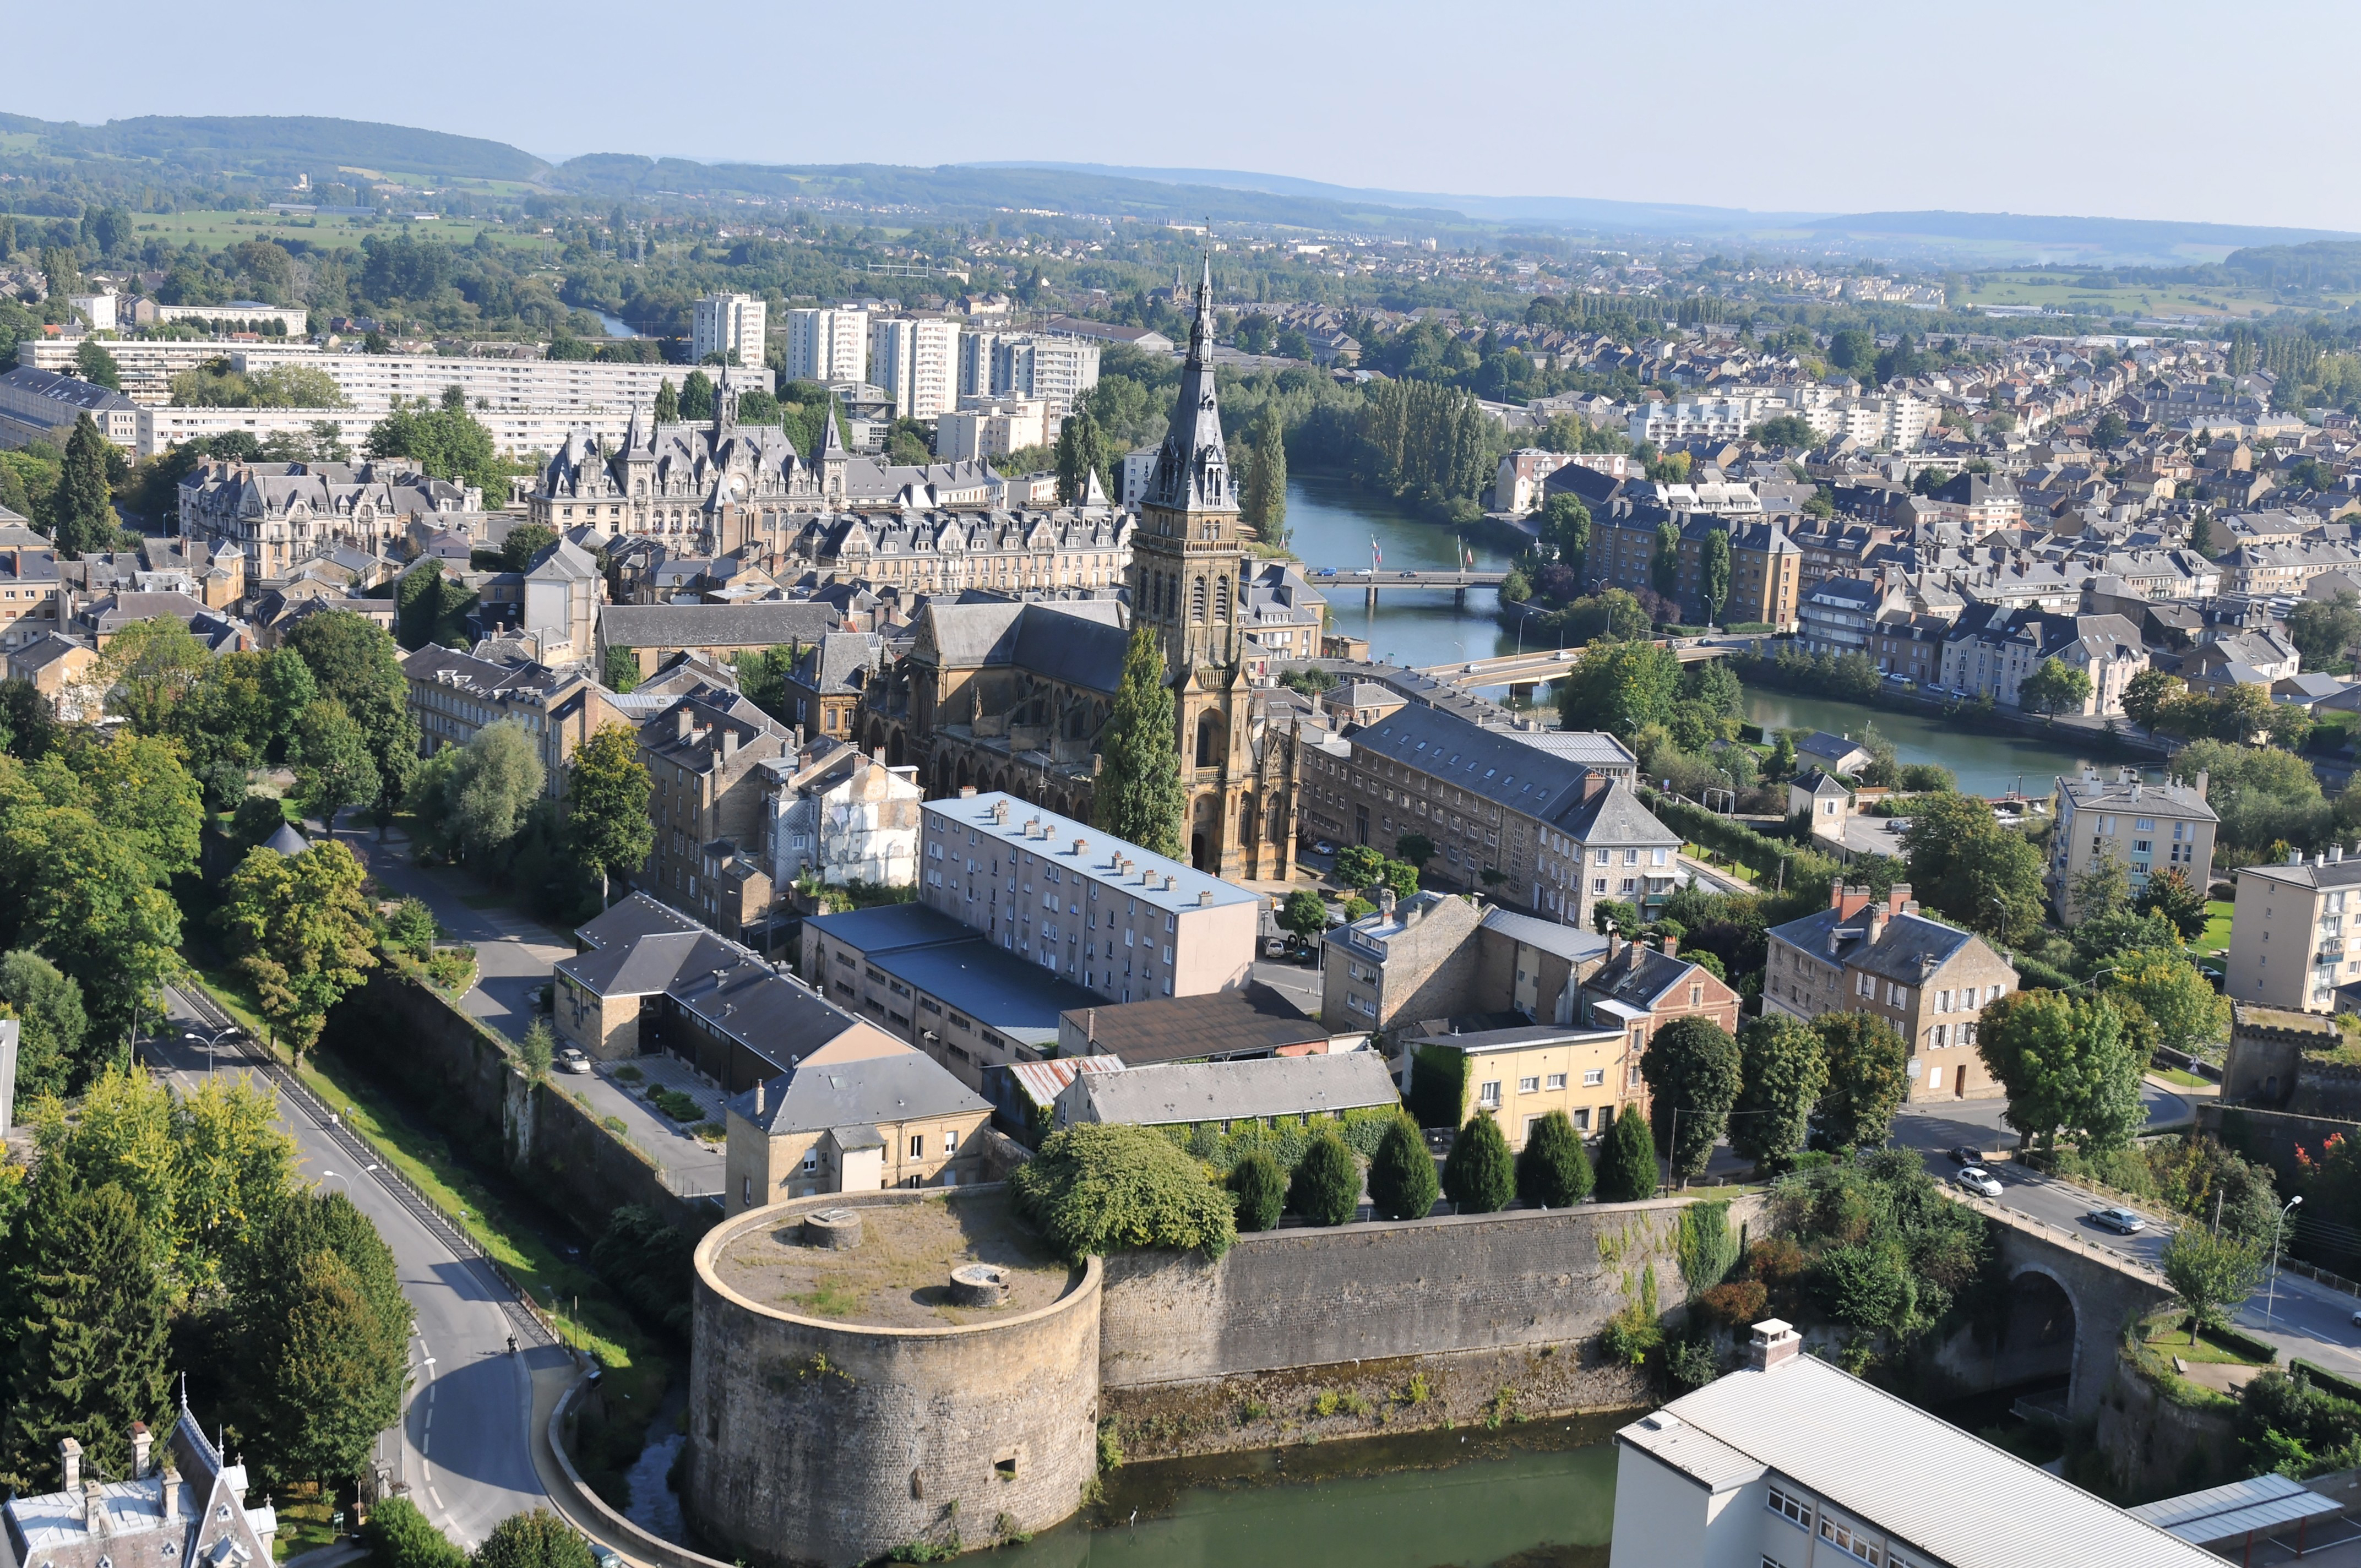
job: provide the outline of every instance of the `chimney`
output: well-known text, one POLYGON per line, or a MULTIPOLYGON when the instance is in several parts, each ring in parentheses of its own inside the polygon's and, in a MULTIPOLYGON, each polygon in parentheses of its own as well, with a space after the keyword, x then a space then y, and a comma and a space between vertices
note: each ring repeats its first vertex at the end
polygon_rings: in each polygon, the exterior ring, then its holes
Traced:
POLYGON ((1830 893, 1829 909, 1839 911, 1840 916, 1845 904, 1844 894, 1845 889, 1840 879, 1832 879, 1830 893))
POLYGON ((1905 883, 1893 884, 1889 891, 1886 908, 1889 916, 1897 916, 1915 908, 1911 885, 1905 883))
POLYGON ((1767 1372, 1797 1358, 1803 1350, 1800 1337, 1791 1325, 1781 1320, 1772 1319, 1754 1324, 1748 1350, 1747 1365, 1752 1369, 1767 1372))
POLYGON ((1885 905, 1873 905, 1869 909, 1866 934, 1866 939, 1869 945, 1873 946, 1882 939, 1887 924, 1888 911, 1885 905))
POLYGON ((1665 957, 1670 958, 1676 956, 1679 938, 1668 933, 1663 933, 1659 938, 1662 951, 1665 957))
POLYGON ((74 1438, 67 1437, 60 1441, 59 1448, 63 1481, 62 1490, 70 1493, 78 1492, 81 1487, 81 1465, 82 1445, 74 1438))
POLYGON ((2299 850, 2290 850, 2286 864, 2290 867, 2300 867, 2303 861, 2302 852, 2299 850))
POLYGON ((676 740, 683 741, 688 740, 695 728, 693 712, 686 703, 675 710, 676 740))
POLYGON ((753 1111, 758 1120, 765 1114, 765 1082, 758 1076, 754 1090, 753 1111))
POLYGON ((974 797, 977 792, 974 786, 971 785, 961 786, 959 799, 970 799, 974 797))
POLYGON ((94 1537, 111 1534, 112 1519, 104 1499, 102 1483, 93 1475, 84 1479, 82 1486, 82 1516, 87 1532, 94 1537))
POLYGON ((132 1455, 132 1479, 145 1479, 150 1472, 151 1434, 144 1422, 135 1420, 130 1426, 130 1444, 132 1455))
POLYGON ((168 1522, 175 1519, 179 1511, 181 1479, 176 1467, 168 1457, 160 1472, 160 1501, 162 1517, 168 1522))
POLYGON ((719 746, 720 755, 725 759, 731 757, 737 749, 739 738, 734 727, 725 725, 719 728, 719 746))
POLYGON ((1609 961, 1613 961, 1620 953, 1623 944, 1619 927, 1610 922, 1607 932, 1609 961))
POLYGON ((1072 852, 1078 859, 1085 853, 1087 847, 1087 839, 1078 838, 1072 841, 1072 852))
POLYGON ((1389 919, 1393 916, 1397 901, 1395 893, 1389 885, 1380 889, 1378 902, 1380 915, 1389 919))
POLYGON ((2340 863, 2344 856, 2343 846, 2332 844, 2327 850, 2327 857, 2330 864, 2340 863))
POLYGON ((2193 786, 2196 794, 2201 801, 2207 799, 2210 782, 2210 773, 2205 770, 2200 770, 2195 776, 2193 786))
POLYGON ((1213 895, 1210 890, 1201 890, 1198 895, 1198 907, 1210 907, 1213 902, 1213 895))
POLYGON ((1095 1047, 1095 1007, 1086 1009, 1085 1022, 1086 1044, 1095 1047))
POLYGON ((879 765, 884 765, 886 762, 886 751, 882 745, 872 750, 872 760, 879 765))

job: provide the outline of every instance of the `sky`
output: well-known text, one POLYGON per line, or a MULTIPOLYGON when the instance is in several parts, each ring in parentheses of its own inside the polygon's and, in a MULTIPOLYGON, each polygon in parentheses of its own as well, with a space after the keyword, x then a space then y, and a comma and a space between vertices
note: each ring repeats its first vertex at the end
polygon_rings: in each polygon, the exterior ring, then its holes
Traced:
POLYGON ((1494 0, 1201 0, 1194 4, 1029 0, 1020 6, 708 2, 681 8, 596 0, 423 0, 365 6, 276 0, 114 0, 102 38, 75 6, 11 6, 5 110, 83 124, 148 114, 312 114, 387 121, 502 140, 554 160, 594 150, 773 163, 1044 160, 1252 170, 1388 190, 1664 201, 1766 211, 1850 212, 1927 207, 2361 229, 2361 182, 2335 175, 2350 116, 2334 76, 2361 43, 2361 6, 2283 0, 2257 13, 2187 0, 2071 0, 2039 7, 1699 0, 1671 7, 1494 0))

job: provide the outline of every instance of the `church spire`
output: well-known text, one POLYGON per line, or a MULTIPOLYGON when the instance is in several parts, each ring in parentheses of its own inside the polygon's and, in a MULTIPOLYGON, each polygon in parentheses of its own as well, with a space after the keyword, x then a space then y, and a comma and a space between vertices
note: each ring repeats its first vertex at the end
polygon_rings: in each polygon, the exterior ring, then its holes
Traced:
POLYGON ((1212 290, 1209 249, 1204 256, 1187 353, 1168 433, 1144 499, 1147 503, 1180 511, 1235 511, 1217 400, 1214 369, 1211 361, 1212 290))

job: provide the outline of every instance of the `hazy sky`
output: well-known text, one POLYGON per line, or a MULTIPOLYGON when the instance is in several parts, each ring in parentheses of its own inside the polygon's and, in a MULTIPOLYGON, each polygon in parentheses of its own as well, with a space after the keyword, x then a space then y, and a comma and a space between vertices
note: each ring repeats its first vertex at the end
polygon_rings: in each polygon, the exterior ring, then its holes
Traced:
POLYGON ((313 114, 388 121, 500 139, 553 159, 601 150, 776 162, 938 163, 1007 158, 1245 170, 1401 190, 1636 199, 1818 212, 1934 207, 2361 228, 2361 184, 2340 173, 2351 114, 2335 77, 2361 42, 2361 7, 2287 0, 2254 11, 2174 0, 2022 6, 1894 4, 1411 4, 1394 0, 976 5, 645 4, 428 0, 368 6, 281 0, 117 0, 100 29, 72 5, 11 7, 4 109, 85 124, 145 114, 313 114))

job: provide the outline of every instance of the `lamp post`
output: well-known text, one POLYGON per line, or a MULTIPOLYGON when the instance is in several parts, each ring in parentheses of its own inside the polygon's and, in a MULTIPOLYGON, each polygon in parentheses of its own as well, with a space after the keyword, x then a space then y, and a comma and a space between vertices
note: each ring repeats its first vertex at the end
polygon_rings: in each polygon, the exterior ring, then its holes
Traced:
POLYGON ((2293 1209, 2304 1201, 2300 1194, 2291 1199, 2280 1211, 2275 1224, 2268 1287, 2267 1292, 2267 1322, 2274 1320, 2276 1278, 2281 1234, 2288 1216, 2293 1209))
POLYGON ((324 1169, 321 1174, 324 1178, 332 1178, 344 1181, 346 1188, 346 1196, 349 1201, 352 1195, 352 1190, 350 1179, 343 1173, 324 1169))

